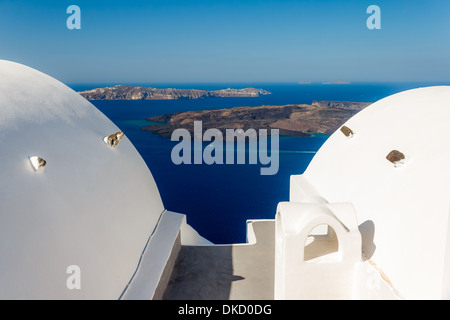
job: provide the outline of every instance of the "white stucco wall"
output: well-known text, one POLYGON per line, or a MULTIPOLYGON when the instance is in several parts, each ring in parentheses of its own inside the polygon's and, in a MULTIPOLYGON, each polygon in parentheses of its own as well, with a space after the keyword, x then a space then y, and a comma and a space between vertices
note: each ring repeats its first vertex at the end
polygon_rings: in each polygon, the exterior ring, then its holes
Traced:
POLYGON ((60 82, 40 72, 16 63, 0 61, 0 286, 0 299, 70 299, 74 298, 93 299, 117 299, 135 271, 141 254, 164 209, 157 187, 145 163, 126 136, 116 148, 111 148, 103 142, 103 138, 120 130, 88 101, 60 82), (79 265, 81 272, 81 289, 69 290, 65 284, 69 275, 65 272, 69 265, 79 265), (30 156, 38 156, 46 160, 46 166, 35 172, 29 161, 30 156))
POLYGON ((318 192, 322 196, 330 202, 350 202, 354 205, 363 238, 363 249, 391 280, 401 296, 408 299, 437 298, 450 298, 449 267, 449 236, 450 171, 450 87, 441 86, 411 90, 396 94, 376 102, 353 117, 345 125, 356 133, 352 138, 348 138, 338 130, 329 138, 316 155, 305 172, 305 176, 318 192), (396 167, 385 158, 394 148, 406 154, 406 161, 404 165, 396 167))

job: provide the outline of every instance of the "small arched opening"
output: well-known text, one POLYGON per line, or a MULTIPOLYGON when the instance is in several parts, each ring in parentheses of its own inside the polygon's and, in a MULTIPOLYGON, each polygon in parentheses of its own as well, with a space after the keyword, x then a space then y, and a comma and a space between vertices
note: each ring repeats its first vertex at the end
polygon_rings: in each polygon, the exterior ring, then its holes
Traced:
POLYGON ((336 233, 332 227, 326 224, 322 224, 317 226, 311 230, 306 238, 304 245, 304 262, 310 262, 315 261, 319 258, 324 257, 331 258, 336 255, 339 249, 339 245, 338 240, 336 233))

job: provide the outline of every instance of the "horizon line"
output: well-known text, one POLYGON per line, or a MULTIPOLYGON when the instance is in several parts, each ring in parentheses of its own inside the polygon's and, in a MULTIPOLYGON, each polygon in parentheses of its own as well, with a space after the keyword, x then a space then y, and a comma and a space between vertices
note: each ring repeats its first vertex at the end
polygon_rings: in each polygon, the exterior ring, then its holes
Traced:
POLYGON ((416 84, 420 83, 424 84, 431 83, 448 83, 450 86, 450 80, 403 80, 405 81, 398 80, 394 81, 349 81, 345 83, 335 83, 331 81, 314 81, 302 83, 302 81, 223 81, 205 82, 199 81, 185 82, 181 81, 155 82, 137 82, 125 81, 120 83, 116 82, 66 82, 66 86, 89 86, 93 85, 112 86, 122 85, 133 86, 160 85, 222 85, 226 84, 241 85, 263 84, 264 85, 296 85, 301 86, 318 85, 338 87, 341 86, 371 84, 403 84, 412 83, 416 84))

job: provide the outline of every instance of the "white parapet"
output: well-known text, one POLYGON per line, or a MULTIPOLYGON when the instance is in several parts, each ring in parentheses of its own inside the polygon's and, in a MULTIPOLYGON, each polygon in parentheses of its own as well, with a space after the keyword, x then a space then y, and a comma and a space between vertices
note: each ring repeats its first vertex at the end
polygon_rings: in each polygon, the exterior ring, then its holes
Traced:
POLYGON ((333 204, 285 202, 278 205, 276 217, 275 290, 275 299, 348 299, 353 296, 354 280, 354 268, 361 260, 361 238, 356 221, 356 216, 352 204, 333 204), (311 235, 312 230, 321 225, 326 225, 329 232, 325 235, 311 235))

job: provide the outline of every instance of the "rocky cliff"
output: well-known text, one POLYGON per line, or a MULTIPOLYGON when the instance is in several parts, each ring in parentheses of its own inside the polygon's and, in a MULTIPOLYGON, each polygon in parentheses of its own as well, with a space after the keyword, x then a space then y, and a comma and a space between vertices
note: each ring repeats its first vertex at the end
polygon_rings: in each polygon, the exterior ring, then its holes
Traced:
POLYGON ((172 88, 160 89, 148 87, 136 86, 117 85, 112 87, 99 88, 78 92, 88 100, 162 100, 185 99, 199 99, 221 97, 257 97, 261 95, 271 94, 270 92, 262 89, 249 88, 241 89, 230 89, 232 88, 210 91, 206 90, 186 89, 178 89, 172 88))
POLYGON ((331 134, 336 130, 347 120, 359 111, 371 104, 370 103, 354 102, 347 102, 315 101, 312 105, 302 104, 298 104, 279 106, 237 107, 229 109, 225 109, 201 111, 192 111, 170 114, 147 118, 147 120, 157 123, 143 127, 143 130, 151 131, 163 137, 170 137, 173 131, 178 128, 184 128, 190 131, 192 136, 194 125, 194 121, 202 121, 202 127, 204 131, 210 128, 215 128, 221 130, 224 135, 226 129, 234 129, 241 128, 245 130, 252 128, 256 130, 263 129, 279 129, 280 135, 301 136, 310 136, 314 133, 318 133, 331 134))

